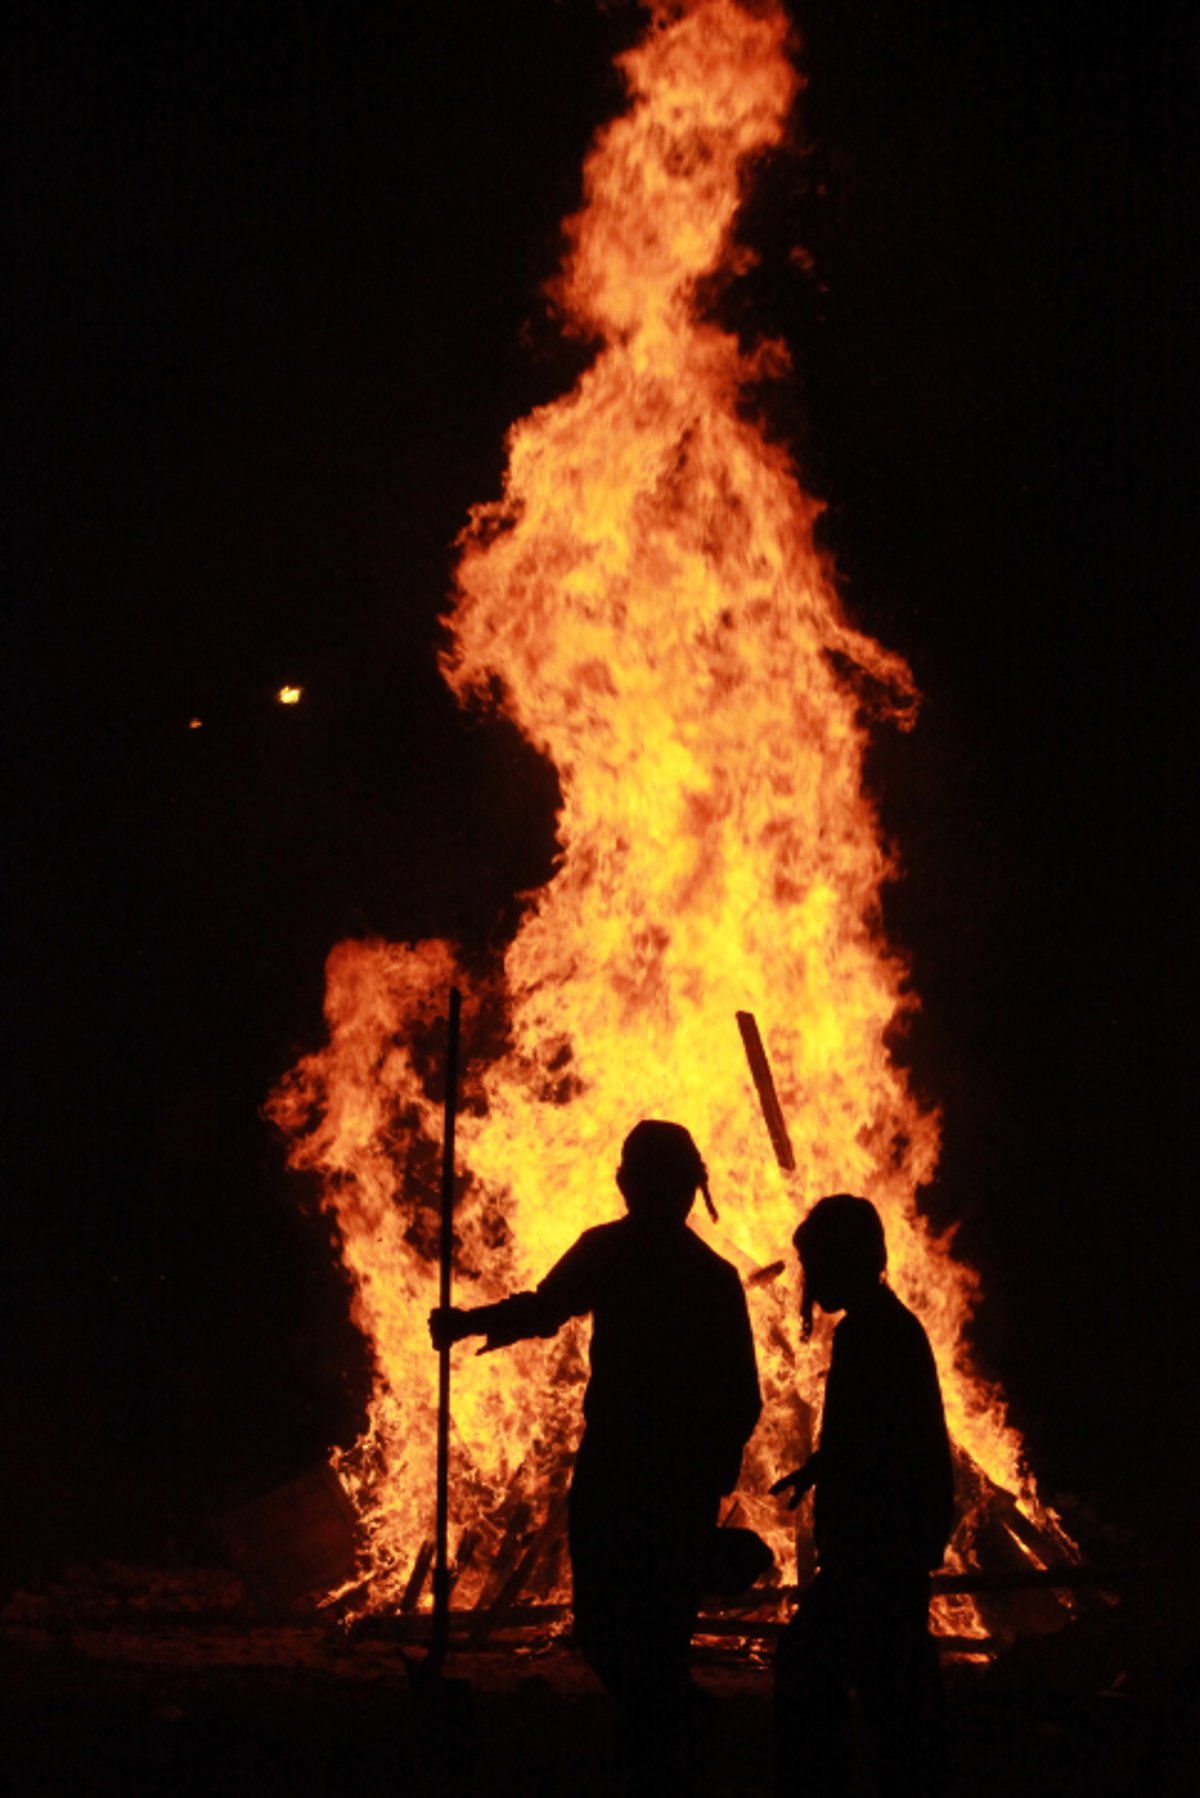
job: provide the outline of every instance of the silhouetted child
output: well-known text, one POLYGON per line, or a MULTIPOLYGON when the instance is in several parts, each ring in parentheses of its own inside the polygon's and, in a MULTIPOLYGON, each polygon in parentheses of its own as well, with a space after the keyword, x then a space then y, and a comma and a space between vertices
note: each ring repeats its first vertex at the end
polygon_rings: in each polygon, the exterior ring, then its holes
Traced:
POLYGON ((737 1483, 743 1448, 760 1414, 760 1393, 746 1303, 738 1273, 686 1226, 696 1192, 701 1189, 714 1217, 706 1170, 689 1132, 677 1124, 646 1120, 628 1134, 616 1178, 628 1216, 587 1230, 533 1291, 470 1310, 435 1311, 429 1320, 435 1346, 484 1333, 488 1350, 528 1337, 552 1335, 570 1318, 591 1313, 590 1377, 584 1400, 584 1426, 568 1502, 576 1645, 615 1699, 625 1755, 637 1787, 677 1790, 686 1779, 687 1748, 697 1702, 687 1660, 699 1602, 702 1556, 715 1528, 719 1498, 737 1483))
POLYGON ((857 1691, 878 1790, 887 1794, 936 1792, 941 1789, 941 1690, 937 1659, 928 1628, 930 1570, 940 1565, 953 1523, 952 1465, 935 1363, 922 1325, 885 1284, 886 1250, 881 1218, 867 1199, 841 1193, 818 1201, 794 1235, 804 1274, 803 1328, 809 1336, 813 1306, 846 1314, 835 1330, 818 1449, 802 1468, 778 1481, 772 1491, 789 1493, 792 1509, 812 1487, 818 1573, 778 1645, 775 1668, 778 1791, 841 1794, 852 1790, 849 1698, 857 1691))

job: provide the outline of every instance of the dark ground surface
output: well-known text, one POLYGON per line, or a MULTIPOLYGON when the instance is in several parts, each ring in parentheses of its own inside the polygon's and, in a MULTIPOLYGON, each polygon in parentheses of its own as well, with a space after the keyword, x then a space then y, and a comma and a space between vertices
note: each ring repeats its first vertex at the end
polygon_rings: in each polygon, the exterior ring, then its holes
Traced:
MULTIPOLYGON (((561 1642, 533 1652, 510 1645, 450 1655, 441 1690, 431 1700, 409 1670, 419 1653, 315 1620, 268 1622, 209 1608, 139 1611, 146 1595, 103 1572, 50 1592, 11 1600, 3 1615, 3 1790, 15 1794, 235 1794, 251 1798, 311 1798, 327 1793, 363 1798, 392 1793, 608 1794, 622 1790, 613 1761, 606 1699, 588 1673, 561 1642)), ((1120 1605, 1101 1606, 1053 1635, 1024 1640, 986 1667, 947 1666, 953 1791, 969 1798, 1132 1798, 1159 1793, 1181 1798, 1200 1790, 1193 1607, 1187 1595, 1157 1581, 1128 1592, 1120 1605)), ((771 1792, 769 1666, 702 1658, 696 1676, 719 1697, 718 1728, 703 1754, 706 1793, 751 1796, 771 1792)))

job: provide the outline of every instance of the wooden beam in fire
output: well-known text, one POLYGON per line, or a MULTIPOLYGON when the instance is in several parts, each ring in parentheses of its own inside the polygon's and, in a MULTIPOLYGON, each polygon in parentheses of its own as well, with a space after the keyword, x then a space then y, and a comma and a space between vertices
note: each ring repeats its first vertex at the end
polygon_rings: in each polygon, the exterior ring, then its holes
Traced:
MULTIPOLYGON (((1037 1590, 1118 1592, 1170 1576, 1162 1568, 1134 1565, 1106 1567, 1061 1563, 1041 1568, 935 1573, 930 1580, 934 1597, 950 1594, 1016 1594, 1037 1590)), ((770 1639, 785 1625, 787 1614, 801 1595, 801 1589, 791 1585, 748 1596, 743 1612, 701 1612, 697 1627, 698 1636, 743 1637, 748 1640, 770 1639)), ((521 1631, 534 1635, 570 1618, 570 1605, 558 1603, 520 1604, 510 1601, 517 1589, 514 1581, 510 1597, 501 1609, 499 1592, 487 1608, 487 1631, 521 1631)), ((353 1634, 419 1641, 428 1633, 430 1620, 427 1614, 400 1616, 365 1616, 355 1621, 353 1634)), ((480 1609, 452 1611, 452 1631, 470 1636, 479 1625, 480 1609)), ((986 1650, 987 1638, 937 1637, 943 1650, 969 1643, 986 1650)), ((549 1534, 549 1516, 521 1559, 531 1568, 535 1543, 542 1546, 549 1534)))
POLYGON ((794 1172, 797 1164, 761 1034, 754 1013, 739 1010, 735 1015, 767 1130, 779 1165, 786 1172, 794 1172))
POLYGON ((509 1515, 504 1532, 478 1599, 472 1612, 468 1614, 471 1620, 469 1632, 472 1642, 476 1643, 479 1631, 486 1633, 486 1619, 506 1585, 526 1546, 531 1510, 529 1502, 522 1499, 516 1503, 509 1515))
POLYGON ((511 1562, 509 1571, 497 1588, 493 1585, 494 1594, 484 1611, 482 1601, 475 1614, 479 1621, 471 1629, 472 1646, 481 1647, 493 1632, 504 1627, 506 1616, 515 1610, 517 1601, 541 1558, 560 1537, 565 1526, 567 1509, 567 1490, 564 1486, 552 1500, 542 1524, 523 1546, 523 1552, 511 1562))

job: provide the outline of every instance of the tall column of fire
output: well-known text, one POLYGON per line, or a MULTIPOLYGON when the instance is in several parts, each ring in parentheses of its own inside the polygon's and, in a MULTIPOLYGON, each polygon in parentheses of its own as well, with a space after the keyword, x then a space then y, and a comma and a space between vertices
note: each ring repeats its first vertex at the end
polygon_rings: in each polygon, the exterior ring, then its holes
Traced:
MULTIPOLYGON (((686 1122, 708 1160, 721 1223, 695 1222, 748 1276, 767 1411, 744 1468, 742 1506, 788 1564, 788 1527, 764 1492, 795 1456, 798 1420, 817 1409, 827 1343, 799 1346, 793 1274, 754 1282, 754 1272, 783 1258, 802 1209, 827 1190, 867 1192, 886 1218, 893 1284, 929 1330, 963 1464, 1034 1512, 1037 1501, 997 1394, 974 1377, 964 1343, 976 1281, 923 1224, 916 1195, 936 1170, 939 1120, 916 1100, 886 1045, 914 998, 881 929, 880 889, 897 872, 861 780, 867 739, 856 670, 907 727, 917 699, 905 662, 852 628, 812 534, 817 505, 802 492, 786 449, 769 440, 740 403, 749 383, 787 368, 781 345, 746 351, 699 307, 700 284, 737 264, 734 224, 754 159, 782 141, 798 84, 783 10, 701 0, 657 13, 642 44, 621 58, 629 109, 595 139, 555 295, 567 326, 596 342, 595 357, 573 391, 512 427, 503 497, 475 509, 461 539, 444 674, 463 702, 493 696, 559 770, 561 861, 486 988, 466 980, 451 944, 340 943, 328 960, 328 1045, 287 1075, 271 1102, 296 1166, 320 1169, 356 1288, 355 1317, 374 1342, 378 1372, 367 1433, 344 1462, 370 1533, 375 1600, 389 1602, 408 1579, 432 1515, 434 1363, 424 1330, 436 1279, 431 1197, 438 1124, 433 1023, 452 977, 468 985, 467 1016, 501 999, 509 1030, 502 1050, 468 1076, 458 1274, 476 1303, 538 1278, 583 1228, 620 1209, 611 1177, 623 1135, 641 1115, 686 1122), (798 1160, 792 1176, 774 1163, 734 1021, 738 1009, 757 1014, 798 1160)), ((457 1524, 476 1550, 458 1592, 468 1602, 515 1511, 536 1523, 564 1486, 576 1434, 582 1343, 579 1333, 462 1363, 455 1401, 457 1524)))

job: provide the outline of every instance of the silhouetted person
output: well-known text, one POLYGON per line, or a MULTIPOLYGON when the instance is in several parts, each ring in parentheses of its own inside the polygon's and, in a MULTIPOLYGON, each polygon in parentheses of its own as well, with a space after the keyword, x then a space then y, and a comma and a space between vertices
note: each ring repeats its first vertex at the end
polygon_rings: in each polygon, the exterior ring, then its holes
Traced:
POLYGON ((673 1123, 643 1120, 627 1137, 615 1179, 628 1207, 627 1217, 586 1230, 536 1288, 491 1305, 430 1315, 434 1344, 485 1333, 489 1350, 528 1337, 553 1335, 568 1318, 592 1314, 591 1373, 584 1400, 584 1426, 568 1502, 576 1645, 615 1699, 622 1745, 637 1786, 677 1790, 686 1781, 687 1747, 698 1706, 687 1660, 699 1602, 702 1555, 715 1525, 719 1500, 738 1480, 743 1448, 760 1414, 760 1394, 746 1303, 738 1273, 686 1226, 697 1188, 714 1215, 704 1164, 687 1130, 673 1123))
POLYGON ((849 1693, 857 1691, 877 1788, 883 1794, 923 1794, 942 1790, 941 1687, 936 1654, 928 1629, 930 1570, 940 1565, 954 1520, 952 1465, 935 1363, 923 1326, 885 1284, 886 1248, 881 1220, 869 1200, 841 1193, 818 1201, 794 1235, 804 1274, 803 1330, 810 1335, 813 1302, 826 1312, 845 1312, 835 1331, 818 1448, 802 1468, 778 1481, 772 1491, 789 1493, 792 1508, 814 1487, 814 1533, 819 1571, 780 1641, 774 1665, 778 1791, 841 1794, 852 1790, 849 1693))

